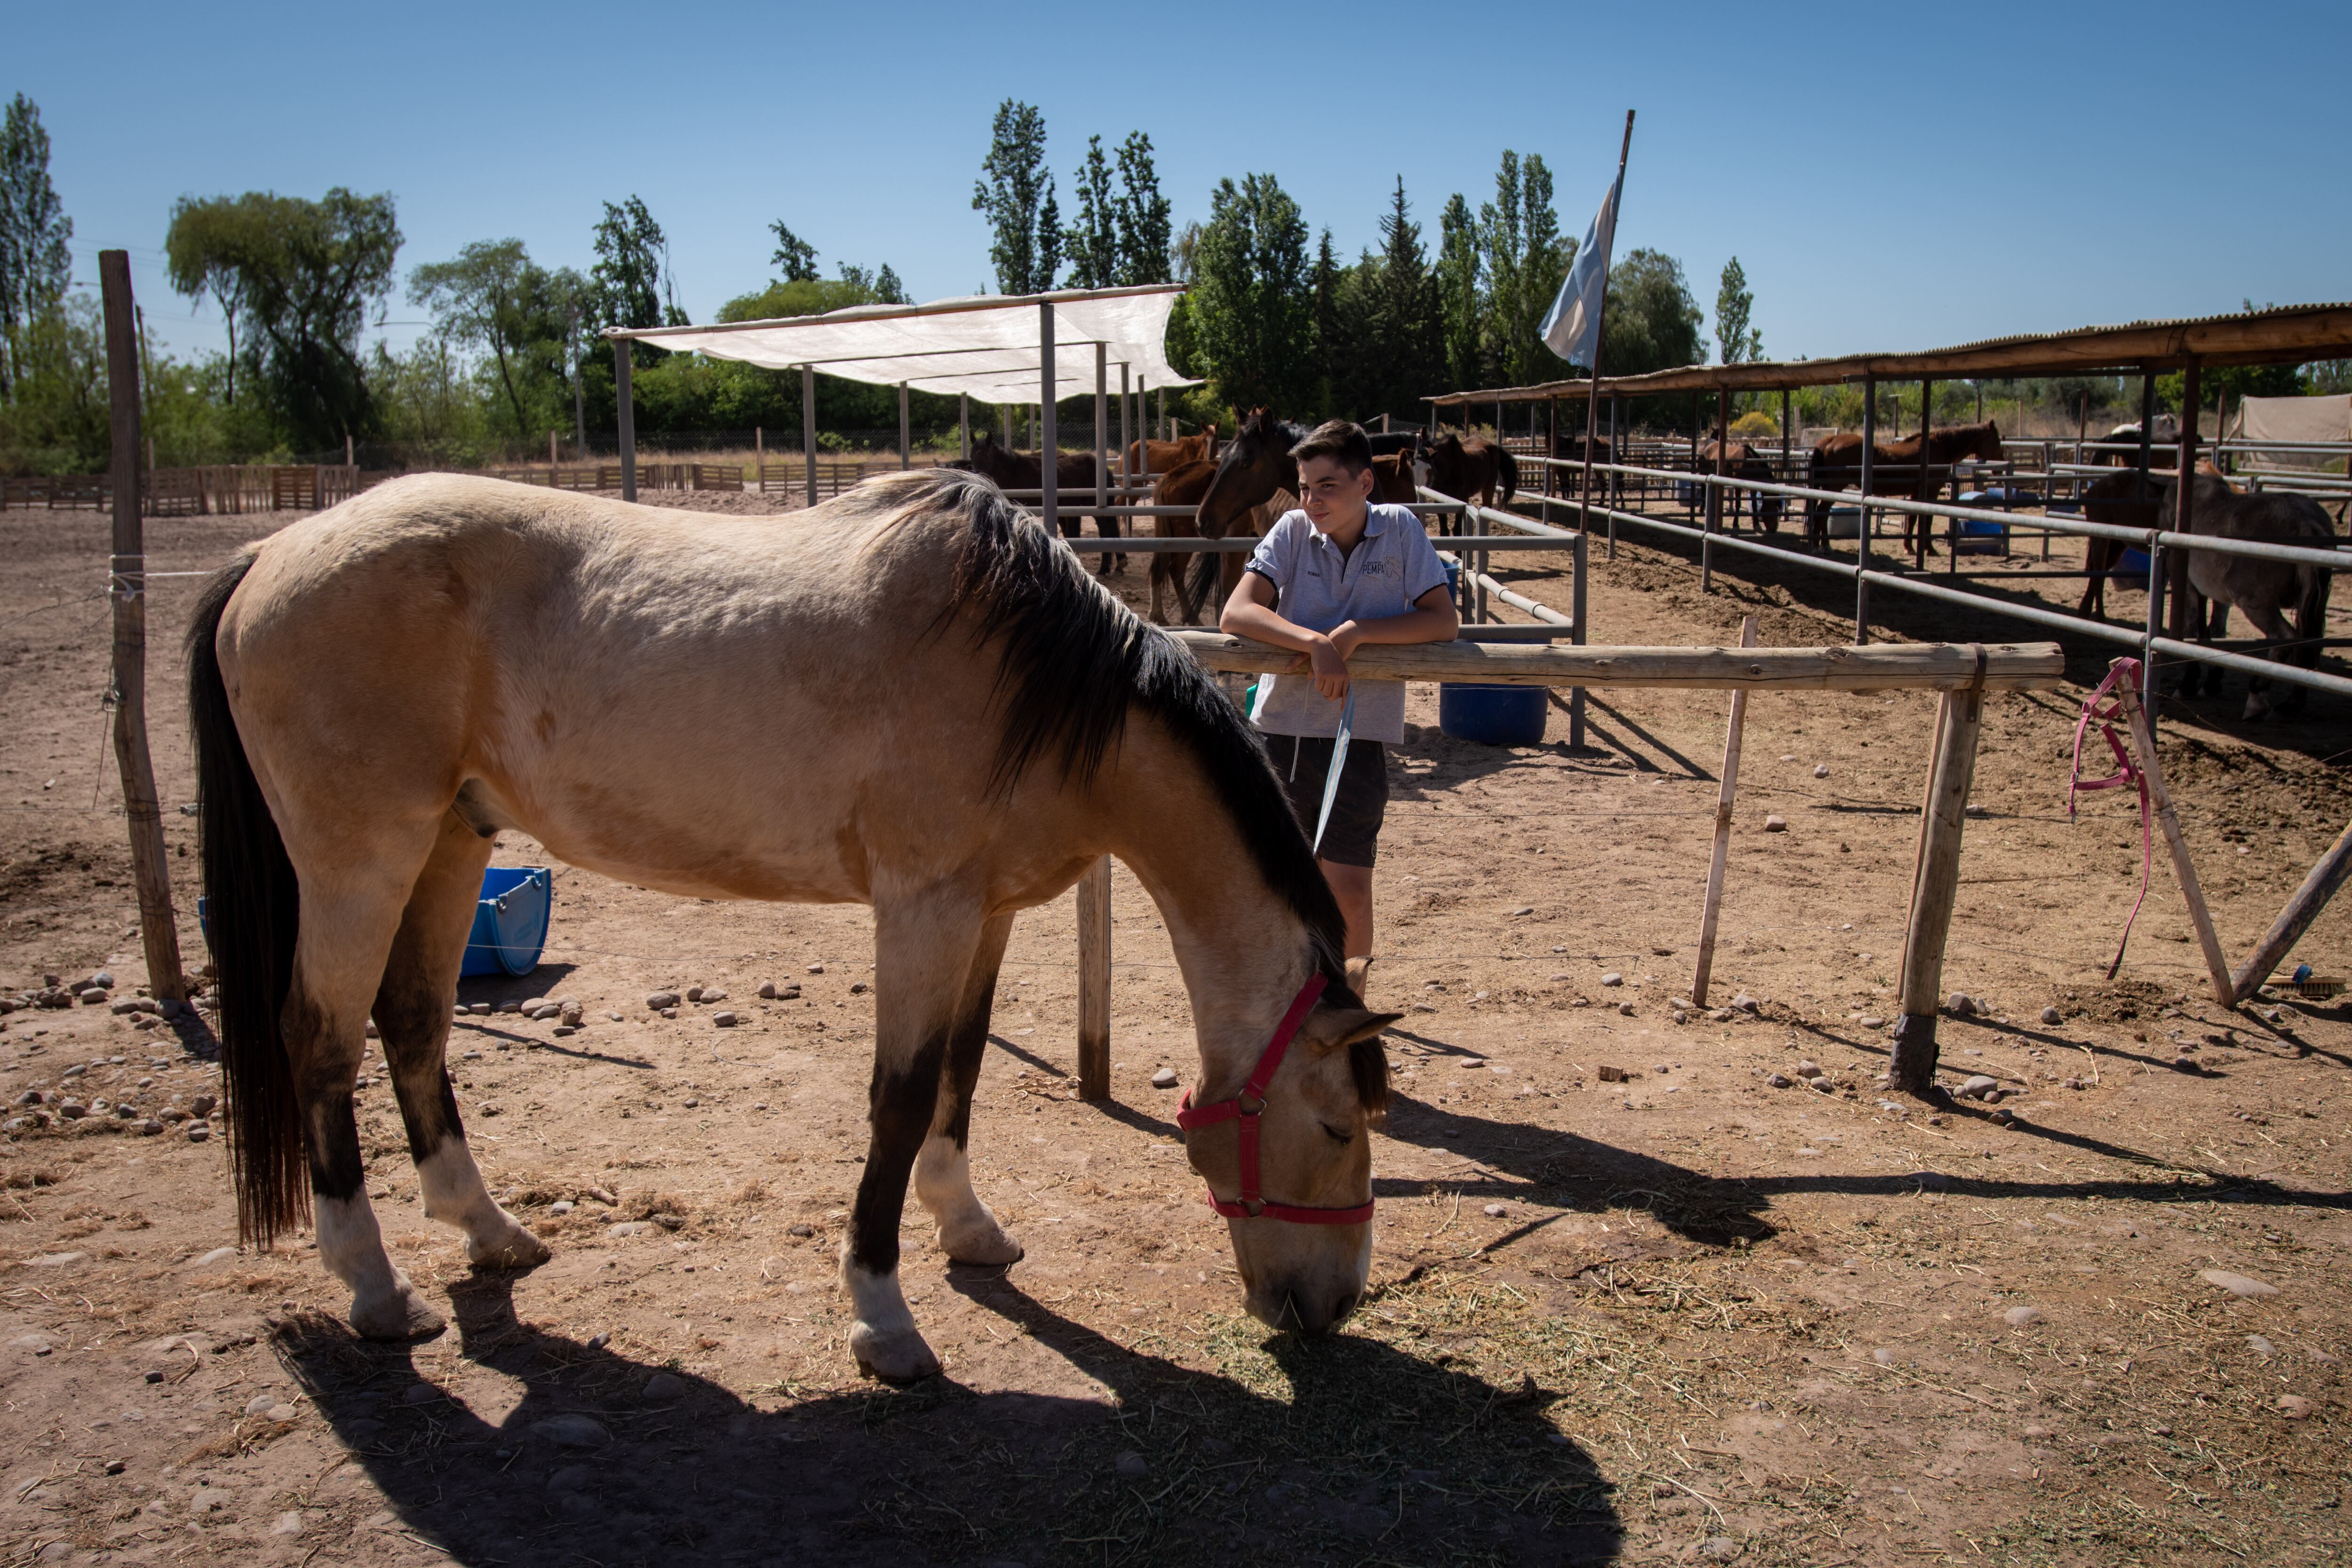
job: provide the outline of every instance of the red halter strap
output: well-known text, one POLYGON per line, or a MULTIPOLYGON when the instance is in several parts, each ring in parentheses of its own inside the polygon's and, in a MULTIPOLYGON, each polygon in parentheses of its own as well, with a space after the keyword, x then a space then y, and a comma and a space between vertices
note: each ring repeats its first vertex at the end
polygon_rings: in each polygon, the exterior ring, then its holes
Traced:
POLYGON ((1296 1224, 1351 1225, 1370 1222, 1375 1209, 1371 1201, 1348 1208, 1322 1208, 1287 1205, 1265 1199, 1261 1189, 1259 1119, 1265 1108, 1265 1092, 1289 1046, 1326 987, 1326 979, 1318 973, 1308 978, 1289 1007, 1241 1091, 1232 1099, 1195 1108, 1188 1089, 1179 1110, 1178 1123, 1186 1131, 1227 1121, 1237 1121, 1240 1147, 1241 1194, 1239 1202, 1223 1202, 1210 1190, 1207 1200, 1217 1214, 1226 1218, 1267 1217, 1296 1224))

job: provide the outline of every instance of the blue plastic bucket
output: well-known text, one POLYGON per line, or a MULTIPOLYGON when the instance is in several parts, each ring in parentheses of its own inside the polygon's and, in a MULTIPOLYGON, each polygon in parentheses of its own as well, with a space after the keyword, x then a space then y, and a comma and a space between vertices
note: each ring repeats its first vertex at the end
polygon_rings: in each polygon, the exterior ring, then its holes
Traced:
POLYGON ((2147 591, 2150 563, 2147 552, 2136 548, 2126 548, 2118 563, 2110 570, 2109 580, 2115 587, 2147 591))
POLYGON ((546 941, 551 918, 551 873, 545 868, 487 868, 461 971, 461 975, 527 975, 536 969, 546 941))
MULTIPOLYGON (((534 972, 544 947, 551 918, 551 872, 542 868, 488 868, 484 873, 481 900, 478 904, 461 970, 461 975, 525 975, 534 972)), ((209 945, 209 899, 199 896, 196 905, 201 932, 209 945)))
POLYGON ((1547 689, 1543 687, 1452 682, 1440 685, 1440 728, 1445 735, 1483 744, 1511 746, 1540 744, 1544 737, 1548 703, 1547 689))
POLYGON ((2006 525, 1985 520, 1958 520, 1958 537, 1954 541, 1954 548, 1961 553, 2006 553, 2008 530, 2006 525))

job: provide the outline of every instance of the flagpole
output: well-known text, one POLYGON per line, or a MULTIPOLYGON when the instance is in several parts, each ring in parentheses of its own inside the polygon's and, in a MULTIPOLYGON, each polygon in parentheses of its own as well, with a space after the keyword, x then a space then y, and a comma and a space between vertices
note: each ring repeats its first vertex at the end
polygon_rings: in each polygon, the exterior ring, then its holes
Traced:
MULTIPOLYGON (((1599 304, 1596 313, 1586 433, 1580 492, 1580 531, 1589 532, 1594 446, 1597 432, 1598 375, 1608 293, 1608 268, 1602 267, 1599 304)), ((1628 110, 1623 133, 1616 189, 1622 193, 1622 183, 1628 157, 1635 111, 1628 110)), ((1616 525, 1613 514, 1607 521, 1607 559, 1613 562, 1616 549, 1616 525)), ((1573 702, 1580 710, 1582 692, 1580 688, 1573 695, 1573 702)), ((1611 212, 1612 239, 1617 213, 1611 212)))

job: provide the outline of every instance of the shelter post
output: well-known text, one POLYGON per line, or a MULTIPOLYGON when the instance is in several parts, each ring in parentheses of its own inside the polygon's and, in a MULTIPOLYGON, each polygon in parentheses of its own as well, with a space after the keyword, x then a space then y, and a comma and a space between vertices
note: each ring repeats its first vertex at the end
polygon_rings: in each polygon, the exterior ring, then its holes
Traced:
POLYGON ((1108 505, 1108 418, 1107 344, 1098 340, 1095 344, 1095 394, 1094 407, 1095 502, 1097 509, 1097 526, 1098 534, 1114 532, 1121 526, 1118 520, 1101 510, 1108 505))
POLYGON ((1690 469, 1693 488, 1691 519, 1694 523, 1702 523, 1704 500, 1696 491, 1702 489, 1711 490, 1713 487, 1706 487, 1698 483, 1699 454, 1703 419, 1703 393, 1693 392, 1693 418, 1690 437, 1690 469))
POLYGON ((1876 410, 1874 373, 1864 376, 1864 402, 1860 463, 1860 498, 1858 537, 1858 568, 1856 579, 1856 646, 1868 644, 1868 620, 1869 586, 1867 574, 1871 568, 1874 520, 1870 500, 1874 474, 1876 410))
POLYGON ((1173 441, 1173 432, 1168 422, 1166 408, 1166 392, 1163 386, 1157 392, 1157 406, 1158 421, 1161 427, 1162 438, 1173 441))
MULTIPOLYGON (((1917 477, 1914 489, 1914 498, 1923 502, 1937 499, 1930 491, 1933 380, 1923 377, 1921 384, 1922 405, 1917 477)), ((1932 532, 1935 521, 1932 517, 1921 516, 1916 519, 1913 552, 1916 566, 1924 567, 1925 554, 1933 548, 1932 532)), ((1948 552, 1951 569, 1957 571, 1958 557, 1958 542, 1962 530, 1957 522, 1952 525, 1952 549, 1948 552)))
MULTIPOLYGON (((1588 532, 1580 527, 1575 536, 1572 552, 1571 614, 1571 644, 1583 647, 1589 640, 1587 627, 1588 532)), ((1571 687, 1570 700, 1570 746, 1573 750, 1580 750, 1585 742, 1586 694, 1583 686, 1571 687)))
MULTIPOLYGON (((2182 410, 2175 488, 2176 515, 2168 526, 2187 537, 2192 533, 2193 479, 2198 451, 2200 395, 2200 359, 2189 354, 2183 364, 2182 410)), ((2183 549, 2173 552, 2177 558, 2169 566, 2168 590, 2174 597, 2168 613, 2173 639, 2187 641, 2196 633, 2191 622, 2202 623, 2204 608, 2189 580, 2189 551, 2183 549)), ((2151 703, 2147 712, 2152 731, 2157 712, 2151 703)))
POLYGON ((899 424, 899 453, 901 471, 908 469, 911 464, 909 396, 908 383, 902 382, 898 384, 899 424))
POLYGON ((620 459, 622 499, 632 503, 636 500, 636 468, 635 442, 633 394, 631 386, 632 344, 625 338, 614 338, 617 436, 620 459))
POLYGON ((1132 392, 1130 384, 1131 371, 1129 362, 1121 361, 1121 382, 1118 401, 1118 437, 1117 473, 1122 501, 1129 499, 1133 477, 1129 470, 1134 453, 1130 420, 1132 392))
POLYGON ((1782 391, 1780 428, 1781 439, 1781 462, 1780 466, 1780 477, 1782 483, 1794 483, 1792 400, 1790 389, 1784 387, 1782 391))
MULTIPOLYGON (((1720 780, 1711 859, 1704 899, 1697 956, 1691 998, 1696 1007, 1706 1007, 1727 858, 1748 695, 1744 689, 1733 691, 1720 780)), ((1751 615, 1743 617, 1739 647, 1755 647, 1758 632, 1758 616, 1751 615)))
POLYGON ((1101 1100, 1110 1099, 1109 1027, 1110 1024, 1111 887, 1110 860, 1106 856, 1094 861, 1078 881, 1076 897, 1079 949, 1079 1096, 1084 1100, 1101 1100))
POLYGON ((971 454, 971 441, 970 416, 971 400, 969 393, 959 393, 959 458, 969 460, 971 454))
MULTIPOLYGON (((2144 363, 2141 368, 2141 393, 2137 479, 2135 484, 2135 500, 2147 501, 2152 459, 2152 437, 2155 387, 2153 373, 2144 363)), ((2148 606, 2145 623, 2145 639, 2153 639, 2162 624, 2158 607, 2163 600, 2156 551, 2152 551, 2148 584, 2148 606)), ((2151 716, 2156 712, 2157 685, 2156 662, 2151 640, 2144 640, 2142 650, 2142 706, 2151 716)))
POLYGON ((127 250, 104 250, 100 256, 110 405, 112 535, 108 592, 112 603, 112 735, 127 820, 143 951, 152 994, 160 1001, 179 1002, 186 996, 169 880, 168 857, 154 784, 145 717, 146 612, 140 460, 142 379, 127 250))
POLYGON ((813 509, 818 502, 818 484, 816 462, 816 426, 814 372, 813 364, 803 365, 803 423, 805 504, 813 509))
POLYGON ((1055 357, 1055 321, 1053 305, 1049 302, 1039 305, 1039 338, 1041 403, 1038 409, 1039 458, 1042 516, 1048 532, 1059 533, 1056 413, 1055 396, 1058 385, 1055 357))
POLYGON ((1900 1015, 1896 1022, 1890 1075, 1893 1087, 1921 1097, 1932 1093, 1937 1060, 1937 1031, 1943 960, 1957 893, 1965 810, 1971 787, 1985 697, 1981 683, 1943 694, 1925 803, 1909 920, 1900 973, 1900 1015))

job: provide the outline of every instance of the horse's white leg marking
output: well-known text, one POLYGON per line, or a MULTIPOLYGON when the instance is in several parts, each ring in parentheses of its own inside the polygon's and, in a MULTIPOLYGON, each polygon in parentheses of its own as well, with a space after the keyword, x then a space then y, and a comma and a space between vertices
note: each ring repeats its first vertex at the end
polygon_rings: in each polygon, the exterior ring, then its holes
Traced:
POLYGON ((854 1303, 856 1320, 850 1336, 850 1348, 858 1364, 884 1381, 908 1383, 940 1372, 940 1363, 918 1328, 904 1298, 895 1269, 886 1273, 871 1270, 853 1259, 854 1242, 845 1238, 842 1248, 842 1280, 854 1303))
POLYGON ((493 1268, 528 1268, 545 1262, 551 1254, 546 1245, 504 1211, 488 1194, 470 1150, 462 1138, 452 1135, 416 1165, 426 1217, 462 1228, 467 1238, 467 1253, 470 1263, 493 1268))
POLYGON ((349 1320, 356 1331, 370 1340, 420 1337, 441 1331, 445 1322, 388 1258, 370 1201, 363 1191, 345 1199, 314 1195, 317 1241, 321 1260, 333 1275, 352 1289, 353 1296, 349 1320))
POLYGON ((934 1131, 926 1141, 917 1163, 915 1182, 918 1197, 937 1223, 938 1246, 953 1260, 963 1263, 1002 1267, 1019 1261, 1024 1249, 1008 1235, 971 1185, 968 1150, 945 1132, 934 1131))

